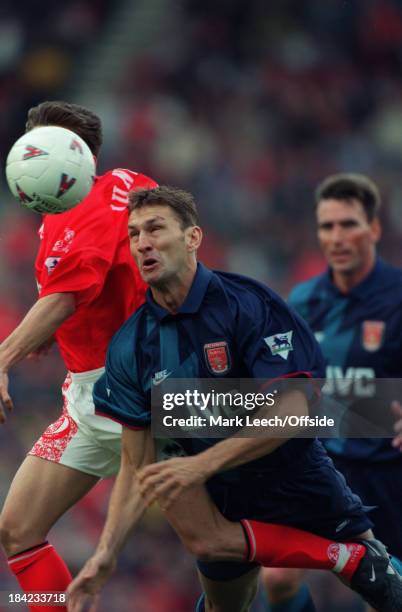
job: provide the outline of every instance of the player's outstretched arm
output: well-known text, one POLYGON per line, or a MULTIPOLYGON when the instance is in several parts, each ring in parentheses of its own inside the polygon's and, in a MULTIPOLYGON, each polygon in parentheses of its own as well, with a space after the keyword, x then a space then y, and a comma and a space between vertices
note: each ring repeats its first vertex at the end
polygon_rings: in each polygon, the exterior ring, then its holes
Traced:
POLYGON ((87 602, 96 596, 114 571, 119 553, 126 541, 130 532, 135 526, 144 512, 145 504, 139 490, 137 475, 138 469, 154 460, 154 445, 149 430, 134 431, 123 427, 121 466, 110 499, 107 517, 99 543, 94 554, 87 562, 68 588, 68 612, 80 612, 85 606, 87 602))
POLYGON ((12 411, 13 405, 8 389, 8 371, 14 365, 48 341, 61 324, 75 312, 75 299, 73 293, 55 293, 39 299, 27 313, 22 321, 17 327, 0 345, 0 424, 5 422, 5 410, 12 411))
MULTIPOLYGON (((281 433, 281 437, 271 437, 265 432, 263 437, 259 436, 252 438, 231 437, 221 441, 204 451, 194 456, 176 458, 144 467, 138 473, 138 477, 142 494, 148 505, 157 500, 165 511, 188 487, 203 484, 215 474, 257 459, 271 453, 301 431, 293 427, 288 436, 284 429, 281 433)), ((303 416, 308 415, 308 407, 305 395, 301 391, 295 390, 284 393, 277 412, 278 416, 294 415, 303 416)))

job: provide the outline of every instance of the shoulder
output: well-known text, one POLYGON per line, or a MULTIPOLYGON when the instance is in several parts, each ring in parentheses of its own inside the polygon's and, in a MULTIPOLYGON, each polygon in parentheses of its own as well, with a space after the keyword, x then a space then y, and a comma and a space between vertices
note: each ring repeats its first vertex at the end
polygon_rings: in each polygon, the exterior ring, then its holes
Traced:
POLYGON ((324 280, 326 274, 322 274, 313 277, 309 279, 294 286, 290 292, 288 298, 288 303, 293 307, 298 309, 309 301, 314 295, 317 289, 320 287, 324 280))
POLYGON ((258 281, 249 277, 240 275, 223 272, 214 272, 215 283, 220 285, 227 298, 228 303, 237 315, 241 315, 243 319, 248 319, 251 323, 255 323, 261 319, 263 313, 265 317, 272 310, 279 310, 288 311, 289 309, 283 299, 269 287, 258 281))
POLYGON ((248 303, 258 302, 262 299, 269 299, 273 293, 266 285, 250 277, 245 276, 232 273, 217 271, 213 271, 214 284, 219 287, 229 296, 236 300, 250 302, 248 303))
POLYGON ((104 175, 97 177, 97 181, 103 185, 115 186, 121 189, 125 192, 127 192, 133 189, 152 188, 157 186, 157 183, 151 178, 139 172, 123 168, 117 168, 107 171, 104 175))
POLYGON ((151 178, 141 173, 129 169, 115 168, 96 178, 94 186, 89 196, 96 196, 93 198, 99 206, 99 197, 105 206, 103 207, 112 213, 119 212, 127 212, 128 198, 128 193, 133 190, 156 187, 157 183, 151 178))
POLYGON ((402 269, 381 260, 378 263, 377 273, 380 278, 376 280, 380 280, 384 286, 389 286, 393 285, 395 290, 399 285, 402 291, 402 269))

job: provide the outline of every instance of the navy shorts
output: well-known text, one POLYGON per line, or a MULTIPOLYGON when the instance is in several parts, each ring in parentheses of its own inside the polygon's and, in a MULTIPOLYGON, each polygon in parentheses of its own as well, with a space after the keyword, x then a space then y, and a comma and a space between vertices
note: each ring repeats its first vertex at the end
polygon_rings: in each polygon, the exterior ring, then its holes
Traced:
POLYGON ((402 559, 402 458, 385 462, 364 462, 334 456, 333 459, 336 466, 344 475, 349 485, 361 498, 365 504, 375 508, 369 513, 374 525, 373 529, 376 537, 388 547, 390 553, 402 559))
MULTIPOLYGON (((237 521, 244 518, 296 527, 327 538, 340 541, 350 540, 373 526, 366 514, 366 509, 358 496, 351 491, 342 474, 337 471, 320 442, 314 441, 297 459, 293 465, 260 472, 249 472, 247 478, 228 484, 216 477, 207 483, 207 487, 214 501, 224 516, 231 521, 237 521)), ((232 562, 198 562, 198 567, 202 574, 213 580, 228 580, 236 578, 248 572, 256 564, 232 562)))

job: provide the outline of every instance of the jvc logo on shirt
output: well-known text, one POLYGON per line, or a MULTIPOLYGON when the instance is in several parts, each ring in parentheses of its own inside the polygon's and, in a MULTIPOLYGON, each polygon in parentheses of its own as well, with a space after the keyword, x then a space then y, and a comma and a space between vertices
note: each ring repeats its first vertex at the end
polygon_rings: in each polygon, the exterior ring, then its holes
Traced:
POLYGON ((375 372, 373 368, 359 367, 348 367, 344 370, 341 366, 327 366, 326 371, 326 383, 322 390, 324 392, 332 395, 334 394, 343 397, 348 397, 352 392, 355 397, 372 397, 376 394, 375 380, 375 372))
POLYGON ((289 352, 293 350, 292 340, 293 330, 290 331, 278 333, 274 335, 264 338, 265 343, 267 344, 271 351, 272 355, 278 355, 286 360, 288 357, 289 352))

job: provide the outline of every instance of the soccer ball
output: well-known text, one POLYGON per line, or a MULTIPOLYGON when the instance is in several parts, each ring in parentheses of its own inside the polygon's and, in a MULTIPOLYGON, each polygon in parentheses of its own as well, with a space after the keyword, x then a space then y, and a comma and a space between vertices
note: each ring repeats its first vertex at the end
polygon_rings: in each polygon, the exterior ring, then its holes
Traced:
POLYGON ((56 126, 42 126, 29 131, 16 141, 8 155, 6 163, 6 176, 10 190, 23 206, 38 213, 47 213, 56 214, 61 213, 77 205, 88 193, 92 189, 95 173, 95 162, 92 154, 87 144, 75 133, 67 129, 56 126))

